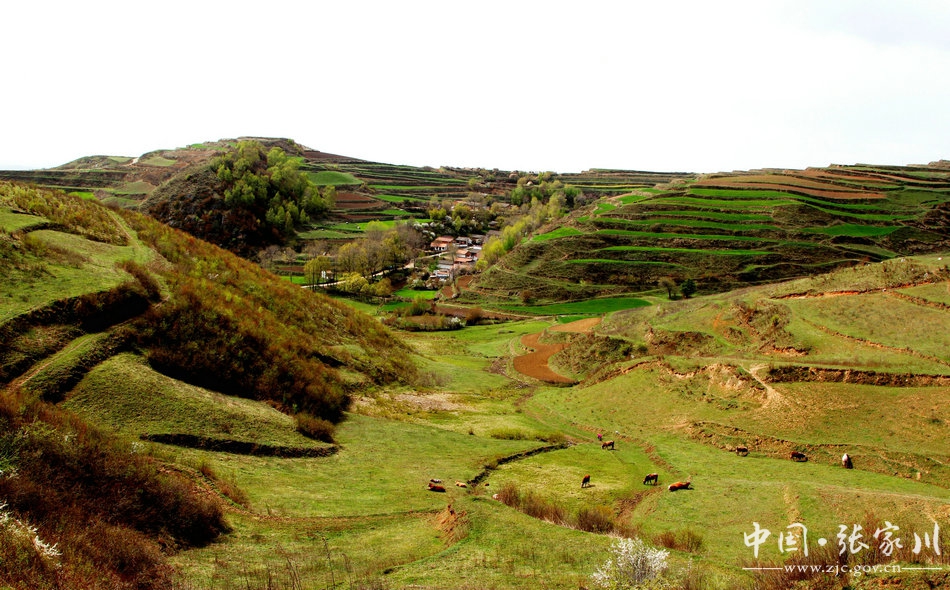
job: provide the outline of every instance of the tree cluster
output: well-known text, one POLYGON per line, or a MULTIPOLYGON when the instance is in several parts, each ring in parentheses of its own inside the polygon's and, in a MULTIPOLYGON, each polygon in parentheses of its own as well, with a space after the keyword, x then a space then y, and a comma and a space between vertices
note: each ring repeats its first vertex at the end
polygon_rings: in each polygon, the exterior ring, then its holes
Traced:
POLYGON ((572 185, 565 184, 559 179, 552 180, 553 174, 546 171, 535 179, 525 176, 518 178, 516 186, 512 191, 510 197, 511 204, 517 206, 531 202, 536 199, 544 203, 556 196, 570 209, 574 208, 576 198, 582 195, 580 189, 572 185))
POLYGON ((229 207, 243 207, 262 214, 264 222, 284 234, 292 234, 296 226, 309 223, 310 218, 324 214, 330 209, 329 194, 320 195, 319 190, 299 168, 299 160, 291 157, 278 147, 274 147, 265 153, 263 145, 255 141, 241 141, 236 149, 212 160, 211 167, 221 182, 225 204, 229 207))
POLYGON ((170 226, 249 258, 259 251, 271 245, 284 243, 297 226, 325 213, 332 207, 335 189, 327 187, 321 192, 298 167, 299 159, 289 156, 279 148, 275 147, 266 152, 263 145, 255 141, 241 141, 234 150, 212 159, 208 165, 186 171, 170 179, 153 192, 144 207, 154 217, 170 226))
POLYGON ((369 222, 362 238, 345 244, 337 251, 335 270, 341 273, 356 273, 366 278, 386 269, 394 270, 397 266, 411 259, 422 246, 422 237, 410 224, 398 223, 389 230, 382 222, 369 222))
POLYGON ((508 218, 507 225, 502 228, 500 237, 490 238, 483 246, 480 258, 476 264, 476 270, 480 271, 485 270, 520 243, 523 238, 552 219, 556 219, 564 214, 564 203, 559 194, 553 194, 546 204, 536 198, 532 198, 531 203, 521 205, 518 213, 508 218))

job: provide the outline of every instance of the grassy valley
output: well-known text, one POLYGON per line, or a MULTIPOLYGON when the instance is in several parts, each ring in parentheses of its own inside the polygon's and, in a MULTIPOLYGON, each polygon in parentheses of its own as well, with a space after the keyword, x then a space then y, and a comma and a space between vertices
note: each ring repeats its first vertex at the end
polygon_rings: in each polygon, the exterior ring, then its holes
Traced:
MULTIPOLYGON (((483 273, 452 283, 419 308, 460 318, 450 330, 410 332, 387 328, 396 302, 360 295, 359 301, 315 293, 136 211, 105 179, 81 181, 86 170, 163 170, 149 184, 167 191, 185 160, 198 167, 232 147, 224 143, 158 152, 133 160, 91 158, 32 178, 128 207, 107 209, 94 199, 40 187, 0 183, 0 374, 3 434, 0 438, 0 584, 14 588, 591 588, 620 536, 668 550, 667 571, 653 583, 678 588, 934 588, 950 584, 950 561, 934 546, 939 532, 950 530, 950 405, 950 274, 946 206, 950 180, 944 164, 916 167, 858 166, 709 175, 603 170, 555 177, 579 189, 575 203, 517 242, 483 273), (774 570, 785 562, 866 568, 864 575, 774 570), (783 549, 784 534, 807 526, 811 557, 783 549), (838 553, 838 533, 860 526, 867 550, 838 553), (885 525, 904 545, 884 553, 879 532, 885 525), (759 527, 771 531, 754 556, 750 534, 759 527), (676 296, 688 278, 700 288, 695 296, 676 296), (870 572, 874 564, 900 564, 905 569, 870 572), (689 482, 689 489, 670 492, 674 482, 689 482)), ((336 192, 328 217, 297 229, 293 240, 346 241, 365 233, 367 222, 425 215, 433 205, 481 193, 502 204, 529 188, 522 175, 470 169, 425 169, 378 164, 323 153, 282 141, 311 185, 336 192)))

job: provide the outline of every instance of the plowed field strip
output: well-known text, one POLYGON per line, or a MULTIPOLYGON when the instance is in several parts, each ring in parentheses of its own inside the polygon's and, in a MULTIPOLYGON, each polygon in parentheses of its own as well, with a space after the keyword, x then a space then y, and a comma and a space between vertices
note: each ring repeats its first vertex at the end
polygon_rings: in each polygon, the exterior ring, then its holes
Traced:
POLYGON ((574 380, 563 376, 551 370, 548 364, 548 359, 554 354, 567 347, 567 344, 542 344, 538 342, 542 332, 523 336, 521 340, 522 345, 535 351, 513 358, 514 369, 527 376, 552 383, 574 384, 574 380))

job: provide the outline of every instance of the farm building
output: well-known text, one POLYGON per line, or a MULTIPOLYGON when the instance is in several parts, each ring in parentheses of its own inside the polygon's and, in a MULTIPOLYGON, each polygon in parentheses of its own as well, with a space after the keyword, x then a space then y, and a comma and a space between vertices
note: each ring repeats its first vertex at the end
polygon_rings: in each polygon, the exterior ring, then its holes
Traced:
POLYGON ((455 239, 450 236, 440 236, 433 241, 430 245, 431 249, 437 252, 445 252, 455 239))

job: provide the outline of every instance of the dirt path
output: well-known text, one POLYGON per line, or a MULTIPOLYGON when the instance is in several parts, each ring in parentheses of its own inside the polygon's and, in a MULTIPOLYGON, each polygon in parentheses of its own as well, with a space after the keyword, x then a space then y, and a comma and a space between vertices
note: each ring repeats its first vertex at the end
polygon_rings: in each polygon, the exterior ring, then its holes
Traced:
MULTIPOLYGON (((548 364, 548 359, 556 353, 569 346, 565 343, 553 344, 543 344, 538 341, 544 332, 522 336, 521 341, 522 345, 534 351, 514 358, 513 363, 515 370, 527 376, 547 382, 561 384, 573 384, 577 382, 553 371, 548 364)), ((588 318, 548 328, 551 332, 588 333, 602 320, 598 318, 588 318)))
POLYGON ((28 369, 26 372, 20 375, 8 383, 3 389, 8 392, 15 393, 27 382, 46 368, 60 356, 69 352, 79 346, 81 338, 77 338, 72 340, 59 350, 54 352, 28 369))
POLYGON ((774 406, 786 406, 789 404, 782 394, 775 389, 763 378, 759 374, 762 370, 767 368, 767 364, 757 364, 749 367, 748 372, 765 390, 767 396, 764 405, 765 409, 774 406))
POLYGON ((554 372, 548 365, 548 359, 556 353, 566 348, 568 344, 542 344, 537 342, 543 333, 536 333, 523 336, 521 340, 522 345, 534 351, 514 358, 513 363, 515 370, 527 376, 550 383, 573 384, 574 380, 554 372))

